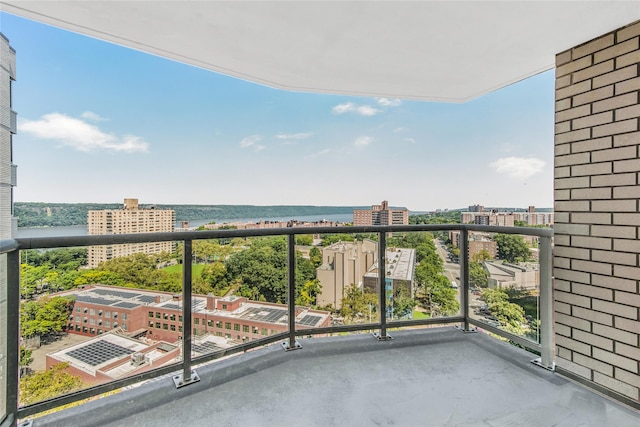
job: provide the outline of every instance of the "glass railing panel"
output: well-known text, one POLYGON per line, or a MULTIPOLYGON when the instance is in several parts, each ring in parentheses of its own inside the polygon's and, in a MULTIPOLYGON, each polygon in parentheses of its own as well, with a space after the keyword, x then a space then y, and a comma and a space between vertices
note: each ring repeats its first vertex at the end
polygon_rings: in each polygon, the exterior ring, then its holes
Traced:
MULTIPOLYGON (((7 326, 0 328, 0 420, 4 419, 6 415, 7 391, 7 382, 8 378, 7 371, 7 358, 8 354, 7 349, 7 326)), ((7 325, 8 304, 7 297, 8 281, 7 254, 0 254, 0 325, 7 325)))
POLYGON ((468 245, 469 259, 469 291, 470 317, 483 324, 491 326, 520 337, 535 344, 539 344, 540 320, 539 310, 540 280, 539 248, 539 237, 527 235, 480 232, 472 231, 469 235, 468 245))
POLYGON ((296 236, 296 248, 301 257, 297 259, 296 293, 297 297, 296 303, 298 310, 296 328, 303 329, 365 325, 380 323, 378 287, 378 233, 348 233, 348 227, 342 227, 334 233, 313 235, 301 234, 296 236), (298 278, 298 274, 305 275, 298 278))
POLYGON ((456 262, 457 258, 452 256, 452 247, 448 246, 449 236, 446 231, 435 231, 433 232, 393 232, 387 238, 387 245, 385 261, 385 280, 389 288, 387 297, 389 303, 388 318, 391 322, 443 318, 460 316, 460 269, 456 262))

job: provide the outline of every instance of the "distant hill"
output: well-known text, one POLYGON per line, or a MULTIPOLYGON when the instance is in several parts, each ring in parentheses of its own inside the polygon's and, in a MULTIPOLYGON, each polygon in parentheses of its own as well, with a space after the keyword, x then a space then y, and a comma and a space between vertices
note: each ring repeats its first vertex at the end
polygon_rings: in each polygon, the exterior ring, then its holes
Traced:
MULTIPOLYGON (((175 209, 177 221, 212 220, 218 222, 225 220, 240 218, 265 218, 288 217, 292 218, 314 215, 351 214, 354 209, 366 209, 370 207, 336 206, 303 206, 287 205, 265 206, 243 205, 165 205, 157 204, 157 209, 175 209)), ((122 207, 122 203, 110 204, 86 203, 52 203, 30 202, 15 202, 15 215, 18 219, 18 227, 58 226, 87 225, 87 212, 91 210, 118 209, 122 207)), ((140 205, 148 207, 150 205, 140 205)))

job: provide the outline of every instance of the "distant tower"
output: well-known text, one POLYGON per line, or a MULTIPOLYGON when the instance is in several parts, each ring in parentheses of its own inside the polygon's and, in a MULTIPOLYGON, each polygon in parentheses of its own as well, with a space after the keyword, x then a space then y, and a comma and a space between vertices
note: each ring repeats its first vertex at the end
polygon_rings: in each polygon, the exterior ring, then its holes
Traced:
POLYGON ((12 82, 16 77, 15 67, 16 63, 15 51, 9 44, 9 40, 0 32, 0 160, 0 239, 5 239, 15 237, 17 230, 17 220, 14 216, 13 189, 16 185, 16 172, 17 168, 12 161, 12 137, 16 132, 16 113, 12 109, 12 82))
MULTIPOLYGON (((123 209, 105 210, 88 210, 88 235, 101 235, 162 232, 173 232, 175 228, 175 211, 167 209, 145 208, 139 208, 138 199, 129 198, 124 200, 123 209)), ((126 256, 136 253, 157 254, 164 252, 172 252, 175 246, 173 242, 152 242, 148 243, 93 246, 88 248, 87 262, 88 268, 95 268, 101 263, 114 258, 126 256)))
POLYGON ((528 212, 531 213, 535 213, 535 206, 532 205, 528 207, 528 212))

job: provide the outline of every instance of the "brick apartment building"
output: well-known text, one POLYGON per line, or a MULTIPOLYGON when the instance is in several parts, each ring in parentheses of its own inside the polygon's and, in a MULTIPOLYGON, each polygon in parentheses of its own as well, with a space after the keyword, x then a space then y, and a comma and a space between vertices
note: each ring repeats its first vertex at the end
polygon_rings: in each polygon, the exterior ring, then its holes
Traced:
POLYGON ((388 201, 384 201, 379 205, 372 205, 371 209, 359 210, 353 210, 353 220, 354 226, 379 225, 405 225, 409 223, 409 212, 406 208, 398 209, 389 209, 388 201))
MULTIPOLYGON (((156 209, 155 207, 143 208, 139 206, 138 199, 124 199, 123 209, 105 210, 88 210, 88 235, 104 235, 159 232, 173 232, 175 227, 175 211, 167 209, 156 209)), ((147 242, 149 243, 93 246, 88 248, 87 263, 88 268, 95 268, 101 263, 114 258, 126 256, 136 253, 157 254, 164 252, 172 252, 174 248, 174 242, 147 242)))
MULTIPOLYGON (((182 296, 169 293, 100 285, 88 285, 84 287, 52 294, 56 296, 71 296, 76 299, 67 327, 68 332, 88 336, 97 336, 119 328, 133 336, 142 336, 155 341, 176 342, 180 340, 183 333, 182 320, 182 296)), ((242 342, 288 331, 287 309, 285 305, 251 301, 243 297, 229 296, 224 297, 193 295, 193 337, 204 336, 208 334, 234 342, 242 342)), ((299 307, 296 311, 296 324, 299 329, 330 326, 330 313, 299 307)))

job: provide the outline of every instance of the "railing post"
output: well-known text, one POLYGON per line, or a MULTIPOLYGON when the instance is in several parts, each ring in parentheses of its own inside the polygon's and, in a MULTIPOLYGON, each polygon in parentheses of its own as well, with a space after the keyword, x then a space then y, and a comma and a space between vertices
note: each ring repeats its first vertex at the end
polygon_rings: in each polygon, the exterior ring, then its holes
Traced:
POLYGON ((469 319, 470 315, 469 304, 469 256, 468 243, 469 233, 467 228, 463 226, 460 233, 459 244, 460 253, 459 258, 461 285, 459 288, 460 292, 460 302, 463 318, 464 316, 463 332, 474 332, 475 329, 471 330, 469 326, 469 319))
POLYGON ((20 333, 19 329, 20 301, 20 251, 17 249, 6 254, 7 270, 7 297, 5 311, 6 309, 6 325, 7 329, 6 338, 6 358, 7 362, 6 379, 6 420, 8 423, 4 425, 15 426, 17 421, 16 416, 18 408, 19 362, 19 341, 20 333))
POLYGON ((182 345, 183 371, 182 375, 174 376, 173 380, 177 388, 194 383, 200 380, 196 372, 191 369, 192 333, 192 240, 185 240, 183 244, 183 284, 182 300, 183 326, 182 345))
POLYGON ((378 283, 379 295, 380 333, 373 333, 377 340, 388 340, 393 338, 387 334, 386 300, 386 268, 385 264, 386 254, 386 232, 379 232, 378 255, 378 283))
POLYGON ((287 277, 288 285, 288 318, 289 338, 288 342, 281 343, 285 351, 295 350, 303 347, 300 344, 296 339, 295 320, 295 234, 288 234, 288 243, 287 247, 288 251, 287 261, 288 271, 287 277))
POLYGON ((555 369, 554 357, 553 332, 553 306, 552 283, 552 238, 544 236, 540 238, 539 259, 540 273, 539 311, 540 323, 540 335, 541 357, 533 362, 547 369, 551 370, 555 369))

